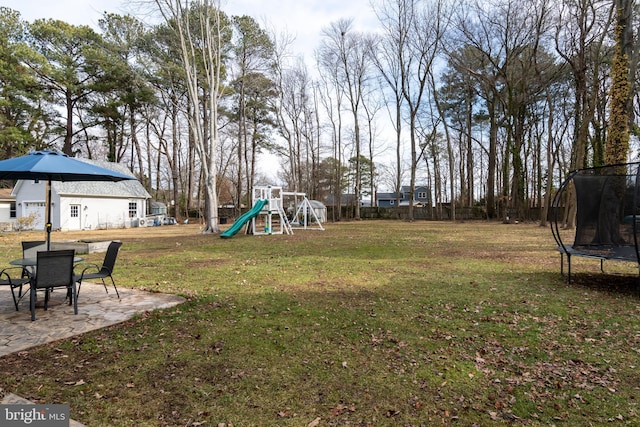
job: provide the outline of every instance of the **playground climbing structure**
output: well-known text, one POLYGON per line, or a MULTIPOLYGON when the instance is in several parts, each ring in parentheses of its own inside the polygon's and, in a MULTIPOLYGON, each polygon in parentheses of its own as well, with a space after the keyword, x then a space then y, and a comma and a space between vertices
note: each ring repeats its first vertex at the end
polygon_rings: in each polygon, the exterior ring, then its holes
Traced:
POLYGON ((221 234, 221 238, 230 238, 244 228, 246 234, 262 235, 285 234, 293 234, 293 229, 312 229, 323 230, 322 221, 318 216, 311 203, 307 198, 305 193, 289 192, 284 192, 281 187, 271 186, 259 186, 252 189, 252 208, 237 219, 232 226, 221 234))
POLYGON ((252 218, 252 229, 254 235, 292 234, 293 232, 283 207, 283 192, 281 187, 267 186, 269 187, 254 187, 252 191, 252 199, 254 207, 260 200, 268 201, 262 207, 259 213, 252 218))

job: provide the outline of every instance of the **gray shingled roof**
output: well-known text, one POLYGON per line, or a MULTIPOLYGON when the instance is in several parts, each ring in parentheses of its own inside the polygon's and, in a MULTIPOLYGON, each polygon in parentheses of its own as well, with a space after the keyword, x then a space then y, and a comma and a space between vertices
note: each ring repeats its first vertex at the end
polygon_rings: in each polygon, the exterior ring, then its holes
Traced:
MULTIPOLYGON (((67 196, 73 195, 92 196, 104 196, 113 197, 150 199, 151 197, 138 180, 129 180, 117 182, 90 182, 86 181, 74 182, 66 182, 52 181, 52 188, 57 194, 67 196)), ((133 175, 129 169, 123 164, 94 160, 82 159, 78 159, 101 167, 129 175, 133 175)))

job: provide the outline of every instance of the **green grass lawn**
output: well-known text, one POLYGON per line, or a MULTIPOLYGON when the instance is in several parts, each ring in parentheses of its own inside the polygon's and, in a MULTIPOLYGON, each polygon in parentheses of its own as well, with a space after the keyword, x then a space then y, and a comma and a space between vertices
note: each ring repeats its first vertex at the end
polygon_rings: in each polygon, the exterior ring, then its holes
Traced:
POLYGON ((91 426, 308 426, 356 426, 639 425, 640 373, 640 332, 637 266, 607 264, 616 274, 600 274, 598 261, 575 259, 573 284, 567 284, 559 273, 559 257, 549 229, 532 224, 417 222, 370 222, 327 224, 326 231, 298 231, 292 236, 237 236, 231 239, 197 234, 197 229, 177 226, 161 236, 123 230, 109 232, 124 242, 115 276, 120 286, 186 295, 188 302, 175 308, 147 313, 123 324, 0 358, 0 388, 35 401, 70 404, 72 418, 91 426))

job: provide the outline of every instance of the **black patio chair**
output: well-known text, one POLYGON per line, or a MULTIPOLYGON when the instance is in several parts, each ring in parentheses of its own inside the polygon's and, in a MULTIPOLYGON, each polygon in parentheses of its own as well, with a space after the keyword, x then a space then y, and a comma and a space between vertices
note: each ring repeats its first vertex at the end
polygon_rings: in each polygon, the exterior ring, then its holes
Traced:
POLYGON ((74 304, 74 314, 78 314, 77 305, 77 299, 76 282, 73 269, 74 263, 75 249, 66 250, 46 251, 37 253, 37 274, 31 278, 30 298, 31 316, 31 321, 35 320, 35 307, 37 291, 45 291, 44 310, 48 309, 49 294, 52 289, 63 287, 67 289, 67 294, 69 298, 69 304, 74 304))
MULTIPOLYGON (((22 241, 22 246, 23 258, 31 258, 35 259, 37 256, 37 252, 42 251, 46 251, 47 249, 46 241, 22 241)), ((27 267, 23 267, 22 277, 31 277, 35 276, 36 268, 35 266, 27 267)))
POLYGON ((102 266, 95 264, 91 264, 84 268, 81 274, 76 276, 76 280, 78 283, 78 292, 79 294, 82 282, 86 280, 101 279, 101 280, 106 292, 108 293, 107 284, 106 286, 105 278, 110 278, 116 292, 118 299, 120 298, 115 282, 112 275, 119 250, 123 243, 119 241, 112 241, 108 247, 103 262, 102 266))
POLYGON ((18 304, 23 295, 23 285, 30 283, 30 279, 25 277, 13 277, 9 274, 9 270, 22 270, 22 267, 9 267, 0 271, 0 286, 9 286, 11 291, 16 311, 18 311, 18 304), (19 289, 17 298, 16 296, 15 289, 19 289))

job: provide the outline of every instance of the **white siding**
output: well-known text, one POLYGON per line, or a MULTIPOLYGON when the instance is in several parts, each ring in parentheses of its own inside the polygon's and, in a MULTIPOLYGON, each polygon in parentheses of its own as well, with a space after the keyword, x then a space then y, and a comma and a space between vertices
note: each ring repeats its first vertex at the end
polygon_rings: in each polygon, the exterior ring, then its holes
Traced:
POLYGON ((59 228, 63 230, 68 230, 73 229, 78 223, 70 218, 71 205, 80 205, 80 229, 104 229, 132 227, 137 223, 137 219, 145 216, 145 201, 141 199, 117 198, 75 197, 61 197, 59 205, 61 209, 55 209, 53 224, 54 229, 59 228), (129 218, 129 202, 137 202, 138 208, 136 218, 129 218))
POLYGON ((16 198, 16 214, 17 218, 28 216, 31 212, 37 216, 33 224, 34 229, 44 229, 46 212, 44 206, 46 198, 46 181, 21 180, 14 190, 14 194, 16 198))
MULTIPOLYGON (((52 194, 52 229, 70 230, 78 228, 83 229, 101 229, 131 227, 137 225, 138 218, 144 218, 146 211, 146 200, 126 197, 92 196, 73 195, 73 196, 58 195, 54 190, 52 194), (80 205, 80 221, 70 219, 70 208, 72 204, 80 205), (138 208, 136 218, 129 218, 129 202, 137 202, 138 208)), ((26 216, 29 210, 38 210, 38 217, 34 224, 34 229, 43 230, 45 226, 45 218, 46 214, 44 206, 46 198, 46 184, 43 180, 38 183, 30 180, 21 180, 14 189, 16 200, 17 217, 26 216)))

